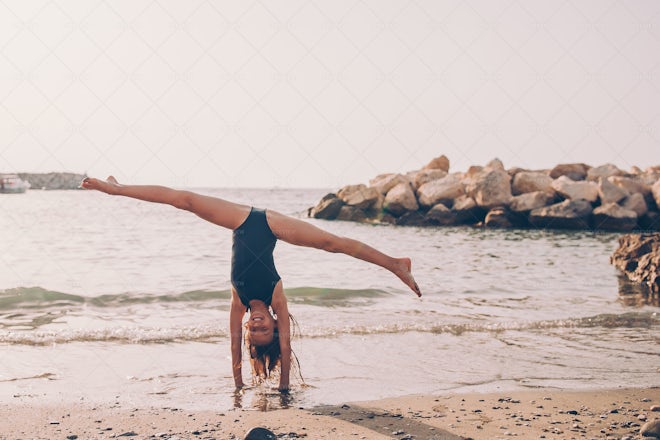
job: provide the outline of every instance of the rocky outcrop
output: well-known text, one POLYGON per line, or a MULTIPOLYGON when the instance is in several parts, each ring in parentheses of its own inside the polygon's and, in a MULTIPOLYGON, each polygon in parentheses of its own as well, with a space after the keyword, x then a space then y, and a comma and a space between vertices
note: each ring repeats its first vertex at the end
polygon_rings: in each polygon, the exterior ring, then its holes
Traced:
POLYGON ((634 283, 638 283, 649 288, 651 292, 657 293, 660 292, 660 233, 652 233, 650 234, 628 234, 624 235, 619 238, 619 246, 610 258, 610 262, 616 267, 623 272, 628 279, 634 283))
POLYGON ((21 179, 29 182, 31 186, 31 190, 39 189, 50 190, 63 190, 80 189, 80 183, 87 176, 82 174, 68 173, 61 173, 54 172, 50 173, 20 173, 18 174, 21 179))
POLYGON ((444 155, 432 160, 421 169, 400 173, 381 174, 370 180, 369 184, 347 185, 334 194, 328 194, 315 206, 307 211, 309 216, 317 218, 422 226, 470 225, 502 228, 517 227, 530 227, 609 230, 618 231, 641 230, 660 230, 660 166, 648 167, 644 170, 635 166, 627 173, 611 164, 594 167, 584 164, 560 164, 549 170, 506 169, 501 161, 495 159, 483 166, 473 165, 464 172, 449 172, 449 161, 444 155))

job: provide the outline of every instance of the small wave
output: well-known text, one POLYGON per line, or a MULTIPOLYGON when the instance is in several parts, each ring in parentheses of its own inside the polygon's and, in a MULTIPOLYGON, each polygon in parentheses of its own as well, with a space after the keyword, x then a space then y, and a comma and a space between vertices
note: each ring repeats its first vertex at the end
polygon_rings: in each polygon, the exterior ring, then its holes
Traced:
POLYGON ((227 337, 227 332, 223 329, 207 326, 190 326, 177 328, 157 328, 125 327, 106 329, 84 330, 42 331, 34 331, 28 332, 16 331, 0 332, 0 344, 25 345, 39 346, 80 342, 106 342, 132 344, 149 344, 187 342, 212 342, 227 337))
MULTIPOLYGON (((118 308, 143 304, 189 302, 200 302, 231 299, 231 290, 216 291, 206 290, 196 290, 179 293, 158 295, 130 293, 110 294, 91 297, 49 290, 38 287, 22 287, 0 290, 0 310, 36 309, 68 308, 86 305, 102 308, 118 308)), ((286 288, 286 294, 290 301, 300 303, 323 306, 343 305, 350 301, 357 299, 371 299, 388 294, 384 291, 373 289, 341 289, 308 287, 286 288)))
MULTIPOLYGON (((348 335, 382 335, 410 332, 417 332, 437 334, 451 334, 457 336, 467 333, 499 333, 509 331, 530 331, 579 328, 653 328, 660 325, 660 318, 654 313, 628 313, 620 315, 601 315, 573 319, 492 323, 460 323, 441 325, 420 324, 415 322, 373 326, 360 325, 337 327, 326 327, 306 328, 298 336, 304 338, 332 338, 348 335)), ((80 342, 106 342, 132 344, 146 344, 192 342, 213 342, 226 339, 228 335, 224 328, 206 325, 171 328, 120 327, 111 329, 46 331, 0 331, 0 344, 31 345, 47 345, 80 342)))

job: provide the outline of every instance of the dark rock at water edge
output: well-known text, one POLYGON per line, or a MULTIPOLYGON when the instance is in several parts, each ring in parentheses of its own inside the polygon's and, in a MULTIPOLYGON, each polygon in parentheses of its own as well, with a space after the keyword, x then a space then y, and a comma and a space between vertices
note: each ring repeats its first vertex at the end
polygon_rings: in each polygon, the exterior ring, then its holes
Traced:
POLYGON ((322 219, 327 219, 331 220, 336 218, 344 204, 342 200, 338 198, 336 194, 330 193, 323 197, 315 207, 311 208, 308 213, 310 217, 322 219))
POLYGON ((529 216, 529 221, 533 226, 547 228, 576 229, 586 229, 590 228, 589 221, 592 211, 592 206, 587 200, 567 200, 547 207, 539 208, 532 210, 529 216))
POLYGON ((619 246, 610 258, 610 262, 616 267, 623 272, 630 281, 646 286, 654 293, 660 292, 660 233, 647 233, 645 234, 626 234, 619 238, 619 246))
POLYGON ((83 174, 53 172, 51 173, 17 173, 22 180, 29 182, 31 186, 31 190, 39 189, 52 190, 63 190, 80 189, 80 183, 87 176, 83 174))
POLYGON ((275 440, 277 437, 273 432, 265 428, 258 427, 256 428, 252 428, 245 436, 244 440, 275 440))

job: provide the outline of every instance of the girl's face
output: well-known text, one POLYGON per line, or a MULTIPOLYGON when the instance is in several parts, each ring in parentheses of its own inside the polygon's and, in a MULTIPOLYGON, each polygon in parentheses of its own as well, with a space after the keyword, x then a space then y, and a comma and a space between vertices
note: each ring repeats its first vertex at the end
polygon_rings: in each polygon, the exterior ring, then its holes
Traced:
POLYGON ((246 326, 247 336, 250 343, 257 346, 261 346, 269 344, 273 339, 275 330, 277 326, 274 318, 270 313, 266 313, 259 311, 251 312, 251 313, 249 318, 245 325, 246 326))

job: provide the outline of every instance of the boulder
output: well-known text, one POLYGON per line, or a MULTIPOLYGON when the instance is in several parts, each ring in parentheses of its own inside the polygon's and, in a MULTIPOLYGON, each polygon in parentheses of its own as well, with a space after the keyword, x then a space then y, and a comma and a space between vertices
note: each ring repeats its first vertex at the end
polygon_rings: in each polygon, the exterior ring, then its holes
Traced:
POLYGON ((596 167, 590 168, 587 172, 586 180, 593 181, 598 181, 600 177, 605 178, 612 176, 621 176, 625 174, 625 172, 621 170, 613 164, 607 164, 596 167))
POLYGON ((505 171, 504 165, 500 159, 495 158, 489 162, 488 162, 484 168, 487 168, 493 170, 500 170, 505 171))
POLYGON ((448 172, 450 165, 449 160, 446 156, 442 155, 433 159, 426 165, 425 165, 423 169, 426 170, 438 169, 443 171, 448 172))
POLYGON ((411 211, 405 213, 401 216, 396 219, 396 225, 407 226, 427 226, 430 224, 427 219, 426 216, 418 211, 411 211))
POLYGON ((646 197, 651 191, 651 185, 647 184, 641 177, 612 176, 607 179, 615 185, 625 190, 631 194, 636 193, 640 193, 646 197))
POLYGON ((331 220, 336 218, 341 208, 345 203, 333 193, 328 193, 318 203, 317 205, 311 208, 308 212, 308 216, 319 219, 326 219, 331 220))
POLYGON ((594 228, 599 229, 622 231, 629 231, 633 229, 637 226, 637 215, 634 211, 628 210, 615 203, 608 203, 598 207, 593 210, 593 222, 594 228))
POLYGON ((656 206, 660 207, 660 180, 658 180, 651 188, 653 198, 656 204, 656 206))
POLYGON ((589 222, 592 211, 592 206, 588 201, 581 199, 576 200, 565 200, 562 202, 545 207, 535 209, 530 212, 529 218, 530 224, 537 227, 565 229, 585 229, 589 228, 589 222))
POLYGON ((466 190, 467 194, 475 200, 478 206, 488 209, 499 206, 508 205, 512 196, 511 192, 510 177, 504 169, 487 167, 467 181, 466 190))
POLYGON ((409 183, 407 181, 398 184, 389 190, 385 197, 383 207, 397 217, 407 211, 415 211, 419 209, 419 207, 414 193, 409 183))
POLYGON ((509 205, 509 209, 514 212, 528 212, 532 210, 546 206, 555 200, 554 195, 545 191, 536 191, 534 192, 530 192, 512 197, 511 201, 509 205))
POLYGON ((464 195, 454 200, 452 211, 456 218, 457 224, 475 224, 483 221, 485 217, 486 211, 484 208, 478 206, 473 198, 464 195))
POLYGON ((385 195, 391 189, 395 186, 401 183, 405 183, 410 182, 408 178, 400 174, 389 173, 379 175, 369 181, 369 186, 376 189, 379 193, 385 195))
POLYGON ((369 187, 363 184, 359 184, 357 185, 349 185, 344 187, 338 191, 337 196, 347 205, 362 209, 368 209, 374 205, 374 203, 378 201, 380 193, 375 188, 369 187))
POLYGON ((417 189, 424 184, 429 182, 443 178, 449 174, 445 171, 440 169, 430 169, 426 170, 420 170, 412 174, 411 179, 415 188, 417 189))
POLYGON ((451 210, 444 205, 440 203, 431 208, 427 213, 426 216, 427 221, 431 224, 443 226, 449 226, 459 224, 456 214, 451 210))
POLYGON ((513 195, 517 195, 539 191, 554 192, 551 186, 553 179, 545 173, 537 172, 522 171, 515 174, 511 189, 513 195))
POLYGON ((466 172, 464 177, 469 180, 482 171, 483 171, 484 167, 480 166, 472 165, 474 166, 470 166, 466 172))
POLYGON ((564 198, 572 200, 585 200, 589 202, 595 202, 598 198, 598 186, 595 182, 579 181, 575 181, 565 176, 561 176, 552 182, 552 188, 564 198))
POLYGON ((601 204, 616 203, 622 200, 630 194, 628 191, 614 184, 607 178, 602 177, 598 179, 598 192, 601 204))
POLYGON ((367 220, 367 216, 364 210, 355 206, 345 205, 340 208, 340 209, 336 219, 339 220, 358 222, 363 222, 367 220))
POLYGON ((461 181, 461 174, 450 174, 445 177, 440 179, 431 181, 420 186, 417 191, 419 204, 426 207, 430 207, 436 205, 437 203, 452 204, 453 200, 465 193, 464 185, 461 181))
POLYGON ((509 228, 513 226, 513 223, 509 215, 508 210, 504 207, 495 207, 489 211, 485 218, 484 224, 488 227, 503 228, 509 228))
POLYGON ((655 419, 645 423, 640 429, 640 434, 643 437, 656 438, 656 439, 660 438, 660 419, 655 419))
POLYGON ((635 212, 639 218, 648 212, 648 206, 645 200, 645 197, 640 193, 633 193, 625 198, 621 204, 624 208, 635 212))
POLYGON ((552 179, 556 179, 564 175, 574 181, 580 181, 585 179, 588 171, 590 167, 588 165, 581 163, 573 163, 571 164, 560 164, 556 166, 550 171, 549 175, 552 179))
POLYGON ((660 291, 660 233, 651 233, 649 234, 625 234, 619 238, 619 246, 611 256, 610 261, 613 265, 624 273, 629 280, 647 286, 654 292, 660 291))

